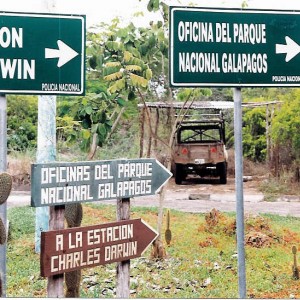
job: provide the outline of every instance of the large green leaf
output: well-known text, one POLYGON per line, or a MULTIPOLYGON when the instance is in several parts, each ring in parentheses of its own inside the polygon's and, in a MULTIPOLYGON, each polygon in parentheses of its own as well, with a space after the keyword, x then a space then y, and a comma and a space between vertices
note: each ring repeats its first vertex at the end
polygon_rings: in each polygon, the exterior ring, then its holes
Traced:
POLYGON ((108 41, 106 44, 106 45, 109 50, 118 51, 123 49, 123 48, 122 44, 114 41, 108 41))
POLYGON ((106 76, 104 76, 104 79, 107 81, 113 81, 118 79, 122 77, 123 75, 124 74, 120 71, 106 76))
POLYGON ((86 140, 90 138, 91 134, 89 130, 85 129, 82 129, 81 134, 82 132, 82 137, 86 140))
POLYGON ((147 6, 148 11, 152 12, 153 10, 154 12, 157 11, 159 8, 159 0, 150 0, 147 6))
POLYGON ((137 87, 141 87, 146 88, 148 85, 148 80, 147 80, 144 78, 135 74, 130 74, 130 78, 133 86, 137 87))
POLYGON ((119 97, 117 99, 117 103, 122 107, 126 105, 126 101, 123 99, 119 97))
POLYGON ((101 124, 103 123, 99 124, 98 129, 98 134, 99 134, 103 137, 105 137, 107 133, 107 130, 105 124, 101 124))
POLYGON ((108 91, 113 94, 119 91, 120 91, 125 88, 125 78, 122 78, 118 80, 113 84, 109 87, 108 91))
POLYGON ((140 66, 136 65, 129 65, 125 66, 125 69, 129 71, 141 71, 142 69, 140 66))
POLYGON ((90 115, 92 114, 93 110, 92 106, 87 106, 85 109, 86 113, 90 115))

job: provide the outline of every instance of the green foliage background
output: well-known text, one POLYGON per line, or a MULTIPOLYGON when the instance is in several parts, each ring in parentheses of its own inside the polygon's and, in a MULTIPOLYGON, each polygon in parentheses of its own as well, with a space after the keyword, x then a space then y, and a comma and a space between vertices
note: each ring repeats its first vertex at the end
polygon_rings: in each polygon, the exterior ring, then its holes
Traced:
MULTIPOLYGON (((132 22, 126 26, 120 26, 120 21, 117 17, 109 24, 101 23, 87 33, 87 42, 86 53, 87 57, 86 90, 86 96, 80 97, 58 97, 57 106, 57 134, 59 151, 67 151, 72 147, 87 154, 96 136, 96 145, 115 153, 119 149, 127 149, 125 153, 132 155, 137 154, 138 122, 138 113, 137 104, 147 101, 184 101, 192 95, 196 99, 225 100, 232 101, 232 89, 182 89, 170 90, 168 83, 168 7, 163 1, 155 0, 149 0, 147 9, 155 13, 162 13, 163 21, 153 22, 146 27, 135 27, 132 22), (111 135, 111 128, 120 113, 121 117, 115 134, 111 135), (125 142, 133 145, 135 149, 125 147, 125 142)), ((282 102, 280 108, 275 111, 270 132, 273 145, 289 156, 288 164, 299 162, 300 132, 300 90, 284 88, 246 88, 242 90, 244 103, 253 102, 267 102, 276 100, 282 102)), ((23 151, 36 148, 37 138, 37 96, 8 95, 8 151, 23 151)), ((243 144, 244 156, 254 161, 264 162, 266 158, 266 107, 257 107, 243 110, 243 144)), ((224 112, 227 120, 227 147, 234 147, 234 129, 232 112, 224 112)), ((245 0, 241 5, 246 6, 245 0)))
POLYGON ((285 95, 280 97, 284 101, 280 109, 277 113, 273 120, 272 133, 272 137, 275 142, 283 147, 288 147, 290 150, 290 154, 293 159, 299 160, 300 156, 300 99, 300 89, 293 89, 285 95))
POLYGON ((24 96, 8 95, 7 98, 7 112, 8 128, 7 132, 8 148, 10 150, 20 151, 24 151, 29 148, 36 148, 37 132, 37 118, 38 114, 37 97, 33 96, 24 96))

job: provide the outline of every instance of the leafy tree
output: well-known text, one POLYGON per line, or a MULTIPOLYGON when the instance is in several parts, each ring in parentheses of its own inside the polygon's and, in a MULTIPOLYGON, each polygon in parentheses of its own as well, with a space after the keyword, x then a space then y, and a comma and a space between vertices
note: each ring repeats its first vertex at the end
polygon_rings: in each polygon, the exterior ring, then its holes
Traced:
MULTIPOLYGON (((276 149, 280 152, 280 162, 290 166, 293 161, 299 159, 300 136, 299 131, 299 113, 300 89, 281 88, 261 88, 259 89, 243 89, 243 94, 244 102, 265 102, 277 100, 282 102, 280 109, 275 109, 275 114, 271 121, 271 135, 272 143, 276 149)), ((266 156, 266 136, 265 127, 266 109, 261 107, 262 108, 253 108, 249 110, 244 110, 243 123, 243 139, 244 155, 254 160, 263 161, 266 156)))
POLYGON ((257 107, 255 108, 251 108, 244 112, 243 119, 244 126, 243 127, 243 148, 244 156, 249 158, 255 161, 264 161, 266 157, 266 120, 265 122, 266 114, 266 109, 261 107, 257 107))
POLYGON ((290 160, 294 159, 299 160, 300 158, 300 101, 300 89, 292 89, 290 94, 285 95, 285 99, 280 109, 277 113, 273 120, 271 135, 274 142, 282 147, 288 147, 289 149, 290 160))
MULTIPOLYGON (((108 73, 115 69, 115 65, 110 65, 106 75, 104 72, 105 61, 110 59, 116 55, 111 33, 117 28, 118 20, 116 19, 111 25, 101 24, 101 33, 88 32, 87 37, 88 41, 87 54, 88 55, 86 96, 73 98, 64 98, 60 101, 59 108, 58 120, 62 124, 59 128, 61 136, 66 142, 78 141, 81 149, 89 152, 88 159, 94 158, 97 146, 102 146, 109 134, 118 115, 126 104, 123 95, 119 92, 121 81, 115 82, 115 86, 110 86, 110 82, 103 78, 112 74, 108 73), (111 50, 110 56, 108 53, 107 48, 111 50), (70 131, 71 127, 75 130, 70 131)), ((110 76, 111 81, 118 78, 110 76)), ((129 93, 127 97, 135 98, 129 93)))
POLYGON ((89 158, 93 156, 97 146, 102 146, 109 134, 115 122, 120 119, 120 115, 124 115, 124 110, 128 105, 128 101, 134 101, 138 97, 144 97, 149 91, 149 81, 152 77, 152 71, 149 66, 151 64, 154 69, 159 67, 161 61, 156 54, 162 51, 166 54, 169 49, 163 44, 164 35, 161 25, 153 25, 153 31, 146 28, 136 28, 132 23, 122 29, 119 25, 119 21, 116 17, 111 24, 107 24, 101 23, 93 29, 96 30, 87 33, 88 46, 86 51, 87 55, 87 95, 84 97, 77 97, 76 100, 64 97, 60 102, 58 106, 60 126, 60 135, 64 141, 70 142, 75 140, 80 141, 80 145, 83 150, 90 150, 89 158), (74 133, 70 135, 69 129, 73 127, 77 129, 74 133), (73 116, 73 120, 69 119, 69 115, 73 116), (68 120, 65 114, 68 111, 68 120))
POLYGON ((58 134, 60 135, 61 139, 69 143, 78 142, 80 147, 84 152, 89 151, 89 156, 90 160, 94 156, 97 146, 102 146, 111 130, 113 124, 114 112, 116 108, 122 105, 121 100, 108 93, 108 86, 104 83, 98 82, 96 85, 95 81, 92 86, 92 92, 88 91, 86 97, 78 97, 74 100, 68 101, 64 100, 60 102, 58 110, 59 111, 57 119, 58 125, 58 134))
POLYGON ((37 105, 37 97, 33 96, 7 95, 7 124, 8 122, 7 134, 8 150, 23 151, 27 149, 34 148, 36 147, 37 129, 37 116, 38 112, 37 105))
MULTIPOLYGON (((164 77, 160 75, 165 66, 165 56, 168 52, 164 30, 160 21, 158 24, 153 24, 148 28, 136 28, 132 23, 123 28, 119 28, 117 22, 110 25, 103 35, 103 23, 100 27, 102 33, 101 37, 102 51, 95 55, 94 53, 90 58, 92 67, 94 72, 100 74, 109 86, 108 91, 114 98, 118 99, 118 103, 124 107, 128 108, 128 101, 134 101, 138 98, 140 102, 150 101, 158 96, 157 87, 164 85, 164 77), (101 58, 97 58, 100 54, 101 58), (98 64, 102 61, 102 65, 98 64)), ((149 112, 146 119, 150 119, 149 112)))

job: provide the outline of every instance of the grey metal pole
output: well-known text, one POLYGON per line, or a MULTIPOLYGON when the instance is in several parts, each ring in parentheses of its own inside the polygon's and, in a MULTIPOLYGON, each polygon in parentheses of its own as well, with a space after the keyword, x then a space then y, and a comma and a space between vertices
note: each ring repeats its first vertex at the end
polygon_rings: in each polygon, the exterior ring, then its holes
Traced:
MULTIPOLYGON (((5 172, 7 167, 7 101, 5 95, 0 95, 0 172, 5 172)), ((6 297, 6 243, 0 245, 0 297, 6 297)), ((7 202, 5 201, 0 207, 0 215, 6 230, 7 224, 7 202)))
POLYGON ((0 171, 6 171, 7 163, 7 101, 5 95, 0 95, 0 144, 0 171))
MULTIPOLYGON (((38 96, 38 134, 37 151, 37 155, 36 159, 37 163, 46 163, 50 162, 55 161, 56 157, 56 96, 38 96)), ((36 219, 35 242, 35 251, 40 254, 40 240, 42 231, 48 231, 49 227, 49 207, 36 207, 36 219)))
MULTIPOLYGON (((38 97, 38 133, 37 148, 36 163, 46 163, 51 162, 56 160, 56 96, 50 96, 44 95, 38 97)), ((50 219, 49 207, 37 207, 36 210, 36 217, 35 240, 35 249, 36 253, 40 253, 40 239, 42 231, 48 231, 49 227, 49 217, 50 219)), ((41 5, 41 10, 49 12, 55 12, 56 0, 42 0, 41 5)))
POLYGON ((244 232, 244 209, 243 186, 243 158, 242 135, 242 105, 241 88, 234 88, 234 126, 235 148, 235 174, 236 196, 236 202, 237 226, 237 240, 238 262, 238 273, 239 295, 240 298, 246 298, 246 282, 245 259, 244 232))
MULTIPOLYGON (((37 162, 40 163, 51 162, 56 160, 56 96, 39 96, 38 108, 39 112, 38 119, 38 141, 37 162)), ((38 207, 36 213, 36 244, 35 244, 37 252, 40 252, 41 231, 64 229, 64 206, 54 207, 50 208, 47 207, 38 207)), ((47 296, 51 298, 60 298, 64 296, 64 275, 60 273, 60 275, 48 277, 47 290, 47 296)), ((43 9, 49 12, 55 12, 56 8, 56 0, 43 0, 41 4, 43 9)))
MULTIPOLYGON (((56 160, 56 96, 39 96, 38 101, 38 136, 37 159, 37 163, 48 163, 56 160)), ((45 231, 64 228, 64 206, 62 207, 56 207, 49 209, 49 207, 37 207, 36 212, 35 248, 37 253, 40 253, 41 236, 41 232, 45 231)), ((47 296, 51 298, 60 298, 64 296, 64 290, 63 285, 64 275, 56 275, 48 278, 47 291, 47 296)))

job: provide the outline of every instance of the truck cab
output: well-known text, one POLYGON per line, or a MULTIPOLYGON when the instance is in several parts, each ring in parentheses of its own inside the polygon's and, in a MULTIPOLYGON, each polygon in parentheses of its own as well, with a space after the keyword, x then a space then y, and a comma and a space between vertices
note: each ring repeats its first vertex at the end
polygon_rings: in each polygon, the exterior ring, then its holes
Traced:
POLYGON ((172 156, 175 169, 174 171, 176 184, 181 184, 186 178, 188 174, 195 174, 201 177, 209 176, 212 177, 219 177, 221 184, 227 184, 227 164, 228 156, 225 145, 225 125, 222 115, 214 114, 209 114, 207 115, 201 115, 201 120, 193 120, 183 121, 178 124, 172 151, 172 156))

